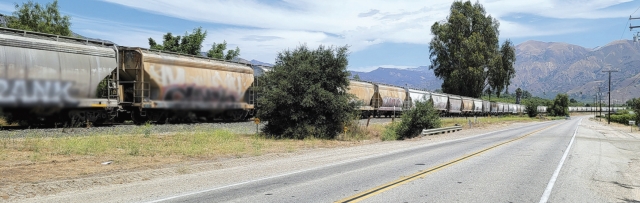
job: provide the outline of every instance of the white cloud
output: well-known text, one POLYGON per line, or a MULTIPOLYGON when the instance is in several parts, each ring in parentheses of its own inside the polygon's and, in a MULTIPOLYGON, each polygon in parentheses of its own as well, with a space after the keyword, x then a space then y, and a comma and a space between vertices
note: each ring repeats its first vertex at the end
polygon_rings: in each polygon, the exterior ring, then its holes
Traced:
MULTIPOLYGON (((411 0, 397 1, 376 0, 364 1, 350 1, 284 0, 279 3, 270 4, 254 0, 236 0, 232 1, 214 0, 185 0, 181 1, 165 0, 103 0, 152 13, 199 22, 229 25, 233 28, 222 28, 218 26, 205 26, 209 34, 202 50, 208 50, 212 43, 227 40, 229 48, 241 47, 241 57, 273 63, 278 52, 287 49, 292 49, 301 44, 306 44, 310 47, 316 47, 321 44, 341 46, 348 44, 352 53, 363 50, 372 45, 390 42, 394 43, 427 44, 431 38, 430 28, 433 23, 447 18, 452 0, 415 1, 411 0)), ((607 18, 620 17, 620 15, 633 12, 634 8, 611 9, 612 6, 627 2, 630 0, 533 0, 529 1, 507 0, 485 0, 481 2, 490 14, 501 22, 501 38, 544 36, 581 32, 590 29, 569 23, 564 20, 607 18), (504 20, 519 15, 528 15, 551 19, 555 19, 557 23, 540 27, 521 20, 504 20)), ((78 25, 83 33, 94 34, 127 46, 148 46, 146 38, 151 37, 160 40, 161 35, 169 30, 158 31, 138 28, 134 25, 127 25, 108 21, 121 31, 114 33, 109 29, 78 25)), ((371 69, 370 66, 355 69, 371 69)))

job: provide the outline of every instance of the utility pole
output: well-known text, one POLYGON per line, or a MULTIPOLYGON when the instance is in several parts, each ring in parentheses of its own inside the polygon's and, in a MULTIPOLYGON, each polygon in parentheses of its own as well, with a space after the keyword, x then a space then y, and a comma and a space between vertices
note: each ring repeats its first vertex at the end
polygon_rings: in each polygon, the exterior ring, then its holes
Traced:
POLYGON ((609 74, 609 85, 608 96, 609 98, 608 107, 609 105, 608 110, 608 124, 610 124, 610 120, 611 106, 611 73, 614 72, 619 72, 616 70, 608 70, 606 71, 602 71, 604 72, 608 72, 609 74))
MULTIPOLYGON (((633 40, 634 42, 638 42, 640 39, 640 32, 633 35, 633 40)), ((640 17, 635 17, 635 18, 630 16, 629 18, 629 22, 631 20, 640 20, 640 17)), ((638 28, 640 28, 640 26, 632 26, 630 23, 630 31, 633 31, 633 29, 638 28)))
POLYGON ((601 117, 602 109, 601 110, 602 105, 600 104, 602 104, 601 99, 602 101, 601 95, 602 97, 601 92, 601 88, 599 85, 598 89, 598 93, 596 97, 597 97, 598 104, 599 106, 598 110, 599 114, 599 121, 601 121, 601 117), (598 98, 599 95, 599 100, 598 98))

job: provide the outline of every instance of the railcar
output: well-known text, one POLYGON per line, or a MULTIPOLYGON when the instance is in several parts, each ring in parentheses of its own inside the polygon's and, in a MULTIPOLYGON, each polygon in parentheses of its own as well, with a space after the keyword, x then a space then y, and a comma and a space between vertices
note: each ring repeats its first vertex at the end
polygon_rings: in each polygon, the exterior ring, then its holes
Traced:
POLYGON ((491 114, 491 102, 486 100, 482 100, 482 111, 483 115, 487 115, 491 114))
POLYGON ((468 115, 472 115, 474 112, 474 103, 473 98, 467 97, 460 97, 462 101, 461 104, 461 113, 466 116, 468 115))
POLYGON ((475 98, 473 98, 473 114, 476 115, 482 115, 483 113, 483 100, 475 98))
POLYGON ((426 91, 419 90, 413 89, 408 89, 409 94, 408 103, 407 107, 412 108, 416 107, 415 106, 415 102, 421 101, 419 102, 425 102, 431 98, 431 93, 426 91))
POLYGON ((254 105, 247 103, 251 94, 248 90, 254 81, 253 70, 249 64, 245 64, 225 61, 202 57, 157 51, 135 47, 119 47, 119 55, 121 62, 119 69, 120 103, 125 113, 120 115, 126 118, 130 116, 135 123, 143 123, 149 121, 160 123, 168 121, 187 122, 210 121, 217 118, 236 121, 246 119, 254 105))
POLYGON ((117 77, 117 48, 115 44, 104 41, 82 39, 4 28, 0 28, 0 106, 9 122, 18 121, 26 121, 30 123, 47 124, 55 124, 62 122, 88 121, 99 123, 108 120, 115 115, 119 100, 114 96, 116 87, 113 82, 117 77))
POLYGON ((355 80, 350 80, 350 84, 348 89, 348 93, 355 95, 358 103, 360 104, 358 107, 361 113, 361 117, 366 118, 374 114, 378 107, 374 101, 374 96, 376 88, 374 84, 367 82, 355 80))
POLYGON ((448 99, 448 112, 446 112, 450 115, 458 115, 462 113, 462 99, 460 96, 454 95, 447 95, 448 99))
POLYGON ((431 99, 432 99, 434 104, 434 108, 439 111, 441 115, 447 114, 449 111, 448 106, 449 108, 449 98, 446 94, 436 93, 432 93, 431 95, 431 99))
POLYGON ((407 98, 407 91, 403 88, 390 85, 376 84, 377 90, 374 94, 374 97, 381 101, 381 105, 378 109, 378 116, 384 115, 386 117, 396 116, 401 115, 404 105, 404 103, 407 98))

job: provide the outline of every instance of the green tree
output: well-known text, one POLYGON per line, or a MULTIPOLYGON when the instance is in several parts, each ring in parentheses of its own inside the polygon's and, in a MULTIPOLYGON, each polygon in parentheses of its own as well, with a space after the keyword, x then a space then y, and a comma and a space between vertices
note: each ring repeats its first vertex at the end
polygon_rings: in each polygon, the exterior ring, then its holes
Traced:
POLYGON ((535 100, 528 100, 524 102, 524 104, 526 108, 526 112, 529 117, 536 117, 538 114, 537 106, 539 106, 539 102, 538 104, 535 100))
POLYGON ((36 3, 30 0, 28 2, 21 5, 15 3, 15 11, 13 12, 13 16, 7 18, 7 26, 11 28, 32 31, 52 34, 66 36, 71 36, 72 34, 70 28, 71 24, 70 20, 70 16, 60 14, 57 0, 55 0, 51 3, 47 3, 46 6, 36 3))
POLYGON ((499 21, 486 14, 484 7, 479 3, 454 1, 450 9, 450 14, 444 22, 437 22, 432 25, 431 31, 434 36, 429 44, 431 65, 428 67, 433 70, 437 77, 443 79, 442 90, 448 93, 479 98, 487 85, 499 96, 500 92, 508 87, 511 78, 516 75, 512 65, 515 61, 515 51, 510 40, 506 40, 503 45, 499 46, 499 21))
POLYGON ((532 95, 529 91, 525 90, 523 92, 523 99, 527 99, 532 98, 532 95))
POLYGON ((174 36, 169 32, 163 36, 163 41, 162 45, 156 43, 155 39, 148 38, 150 49, 180 53, 192 55, 200 55, 202 44, 206 37, 208 31, 203 31, 201 27, 199 27, 194 29, 192 33, 185 32, 185 36, 174 36))
POLYGON ((398 136, 403 139, 415 137, 421 133, 423 129, 427 129, 438 128, 441 126, 441 121, 439 116, 439 112, 433 107, 433 102, 430 98, 428 101, 415 101, 415 108, 408 110, 403 112, 402 119, 400 123, 395 129, 398 136))
POLYGON ((356 75, 352 78, 355 80, 361 80, 359 75, 358 74, 354 74, 356 75))
POLYGON ((237 46, 235 50, 228 50, 226 56, 223 52, 227 49, 227 45, 226 41, 222 41, 224 42, 219 44, 214 43, 211 48, 207 53, 207 57, 228 60, 232 60, 240 55, 240 50, 237 46))
POLYGON ((558 94, 552 104, 549 111, 551 115, 558 116, 564 116, 568 115, 569 100, 567 94, 558 94))
POLYGON ((319 46, 316 50, 311 50, 304 44, 292 51, 288 50, 279 53, 272 69, 263 76, 264 93, 258 100, 259 106, 258 117, 268 122, 262 131, 269 136, 279 138, 291 138, 302 139, 307 137, 328 138, 333 138, 340 133, 356 109, 354 103, 350 102, 354 96, 345 92, 349 84, 347 67, 348 63, 348 47, 331 47, 319 46))

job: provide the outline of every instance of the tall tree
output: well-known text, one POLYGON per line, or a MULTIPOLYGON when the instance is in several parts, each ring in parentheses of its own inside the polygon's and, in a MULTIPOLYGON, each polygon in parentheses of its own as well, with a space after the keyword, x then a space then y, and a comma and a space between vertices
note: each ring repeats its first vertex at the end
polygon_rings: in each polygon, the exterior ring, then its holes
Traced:
POLYGON ((288 50, 279 53, 271 71, 265 73, 263 81, 264 89, 263 95, 258 100, 259 106, 258 117, 268 121, 263 130, 269 136, 280 138, 291 138, 302 139, 307 137, 332 138, 342 131, 355 109, 355 105, 350 100, 354 97, 346 92, 349 84, 347 66, 348 47, 346 46, 336 48, 320 46, 314 50, 309 49, 306 45, 301 45, 292 51, 288 50))
POLYGON ((552 104, 549 111, 552 114, 550 115, 560 116, 564 116, 568 115, 568 110, 569 102, 568 95, 566 94, 558 94, 552 104))
POLYGON ((499 96, 500 92, 510 84, 509 80, 516 74, 512 67, 515 60, 515 54, 509 55, 515 52, 509 39, 500 48, 499 43, 499 21, 486 14, 483 6, 478 3, 456 1, 451 5, 449 17, 444 21, 434 23, 430 29, 434 36, 429 44, 431 65, 428 67, 433 70, 437 77, 443 79, 442 90, 447 93, 480 98, 487 85, 499 96))
POLYGON ((517 88, 516 91, 516 104, 520 104, 521 103, 521 99, 523 92, 521 88, 517 88))
POLYGON ((194 29, 192 33, 185 32, 185 36, 174 36, 169 32, 163 36, 163 41, 162 45, 156 43, 156 41, 151 38, 148 39, 149 41, 150 48, 163 51, 167 51, 186 54, 195 55, 200 55, 202 44, 207 35, 207 31, 203 31, 201 27, 199 27, 194 29))
POLYGON ((489 88, 492 88, 496 93, 499 98, 501 93, 504 89, 508 94, 508 86, 510 85, 510 81, 515 75, 515 70, 513 65, 516 59, 515 53, 515 49, 512 45, 511 41, 507 39, 500 48, 499 53, 496 57, 495 61, 494 66, 489 72, 488 79, 489 88))
POLYGON ((240 50, 237 46, 235 50, 227 50, 227 54, 225 56, 224 52, 227 48, 227 44, 226 41, 222 41, 224 42, 219 44, 214 43, 211 49, 207 52, 207 56, 211 58, 214 58, 228 60, 232 60, 240 55, 240 50))
POLYGON ((60 14, 57 0, 55 0, 51 3, 47 3, 46 6, 36 3, 30 0, 28 2, 21 5, 15 3, 15 11, 13 12, 13 16, 7 18, 7 26, 11 28, 32 31, 67 36, 73 35, 70 29, 71 24, 70 20, 70 16, 60 14))

